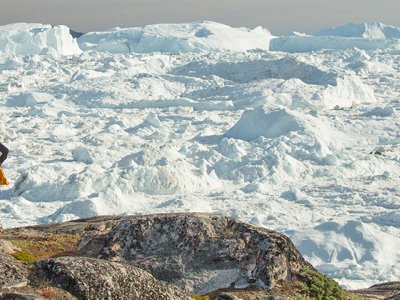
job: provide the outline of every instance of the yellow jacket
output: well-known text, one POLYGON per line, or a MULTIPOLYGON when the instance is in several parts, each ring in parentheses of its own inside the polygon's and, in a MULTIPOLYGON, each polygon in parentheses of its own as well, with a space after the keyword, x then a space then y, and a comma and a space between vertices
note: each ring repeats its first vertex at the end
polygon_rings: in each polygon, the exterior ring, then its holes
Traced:
POLYGON ((9 183, 0 165, 0 185, 8 185, 9 183))

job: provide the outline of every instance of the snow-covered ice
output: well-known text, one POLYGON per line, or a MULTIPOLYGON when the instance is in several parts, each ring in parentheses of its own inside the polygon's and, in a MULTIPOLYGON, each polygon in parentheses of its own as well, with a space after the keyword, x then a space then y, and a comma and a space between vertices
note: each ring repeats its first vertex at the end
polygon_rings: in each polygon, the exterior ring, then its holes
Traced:
POLYGON ((399 49, 400 28, 375 22, 376 23, 370 23, 356 24, 352 23, 323 30, 309 34, 310 35, 297 33, 287 36, 272 38, 270 45, 270 50, 275 51, 298 52, 304 52, 317 51, 325 49, 342 49, 340 50, 355 48, 367 50, 375 50, 380 49, 382 50, 390 48, 399 49))
POLYGON ((75 39, 71 36, 69 28, 62 25, 53 27, 50 25, 17 23, 8 25, 0 26, 0 53, 4 53, 12 55, 31 55, 35 54, 54 55, 68 55, 79 54, 81 51, 75 39))
POLYGON ((241 28, 234 28, 218 23, 206 21, 199 21, 199 22, 180 24, 160 24, 134 28, 113 28, 107 31, 101 32, 94 32, 88 33, 78 38, 78 42, 81 48, 85 50, 91 50, 104 51, 114 53, 121 53, 136 52, 140 53, 163 52, 174 52, 178 53, 221 50, 240 51, 244 51, 252 49, 268 49, 271 36, 268 30, 261 27, 257 27, 253 29, 241 28))
POLYGON ((398 121, 400 104, 400 58, 398 28, 377 23, 345 26, 309 34, 275 37, 261 27, 253 29, 235 28, 212 22, 195 22, 183 24, 165 24, 126 29, 116 28, 104 32, 88 33, 74 40, 67 27, 36 24, 13 24, 0 27, 0 113, 1 117, 0 136, 11 151, 4 167, 12 186, 0 190, 0 222, 7 227, 68 220, 102 214, 126 214, 192 211, 212 212, 231 216, 286 233, 317 268, 339 280, 346 287, 359 288, 387 280, 399 280, 400 273, 394 268, 400 261, 398 250, 400 243, 400 134, 398 121))
POLYGON ((321 30, 310 34, 316 36, 329 36, 352 37, 357 37, 371 39, 393 39, 400 39, 400 28, 392 26, 377 22, 371 22, 369 23, 360 23, 362 24, 355 23, 351 23, 326 29, 321 30))

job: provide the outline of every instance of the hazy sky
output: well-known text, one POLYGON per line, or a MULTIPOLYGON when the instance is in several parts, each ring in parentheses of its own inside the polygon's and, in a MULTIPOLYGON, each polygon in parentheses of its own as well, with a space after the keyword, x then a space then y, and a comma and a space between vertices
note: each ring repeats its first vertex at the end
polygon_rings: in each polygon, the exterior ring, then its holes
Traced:
POLYGON ((0 0, 0 24, 5 24, 17 22, 34 22, 66 25, 75 30, 84 32, 88 31, 101 30, 116 26, 123 27, 131 27, 157 23, 173 23, 197 20, 209 20, 219 22, 233 26, 245 26, 250 27, 261 25, 267 28, 273 33, 278 34, 294 30, 306 32, 351 22, 359 22, 378 21, 393 25, 400 26, 400 20, 398 16, 400 9, 400 0, 245 0, 241 1, 231 0, 205 0, 201 1, 183 0, 0 0))

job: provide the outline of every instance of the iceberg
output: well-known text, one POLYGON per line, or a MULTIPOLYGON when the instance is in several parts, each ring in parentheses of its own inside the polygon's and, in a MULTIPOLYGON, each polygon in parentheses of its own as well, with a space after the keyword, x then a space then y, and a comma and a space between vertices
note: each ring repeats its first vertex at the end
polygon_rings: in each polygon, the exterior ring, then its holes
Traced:
POLYGON ((62 25, 56 26, 47 25, 32 23, 16 23, 14 24, 0 26, 0 53, 11 55, 29 55, 54 53, 57 55, 73 55, 81 53, 81 51, 76 41, 72 36, 68 27, 62 25))
POLYGON ((257 27, 253 29, 241 28, 235 28, 222 24, 206 21, 177 24, 161 24, 132 28, 115 28, 102 32, 92 32, 85 34, 78 38, 78 43, 83 50, 94 50, 102 52, 119 53, 127 53, 131 52, 144 53, 158 52, 175 53, 182 53, 208 51, 222 51, 226 50, 235 51, 244 51, 254 49, 259 49, 268 50, 271 35, 268 30, 261 27, 257 27))

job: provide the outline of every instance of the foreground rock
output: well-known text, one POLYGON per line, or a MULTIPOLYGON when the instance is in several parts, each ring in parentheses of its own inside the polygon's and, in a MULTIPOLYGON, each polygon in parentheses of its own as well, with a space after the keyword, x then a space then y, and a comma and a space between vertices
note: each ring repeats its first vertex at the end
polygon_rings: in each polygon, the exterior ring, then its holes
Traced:
POLYGON ((381 299, 400 300, 400 281, 396 282, 390 282, 382 284, 375 285, 367 289, 359 290, 355 291, 358 295, 363 297, 365 299, 372 300, 377 299, 381 299))
POLYGON ((0 290, 8 288, 15 288, 22 287, 27 285, 26 270, 25 272, 24 268, 21 263, 12 257, 7 255, 3 253, 0 253, 0 290))
POLYGON ((42 296, 30 294, 16 293, 12 293, 6 293, 0 296, 0 299, 3 300, 46 300, 47 298, 42 297, 42 296))
POLYGON ((41 270, 45 272, 47 277, 55 286, 63 288, 79 299, 128 299, 140 299, 144 300, 163 299, 191 299, 177 288, 172 286, 161 283, 148 273, 135 267, 92 258, 72 257, 61 257, 59 258, 42 261, 37 264, 41 270))
POLYGON ((303 258, 288 238, 278 233, 238 221, 227 217, 205 214, 167 214, 162 215, 138 216, 123 220, 110 231, 100 254, 103 259, 130 263, 150 272, 158 279, 173 283, 185 289, 198 294, 205 294, 216 289, 232 287, 243 288, 256 284, 265 289, 271 288, 278 280, 293 281, 303 268, 313 268, 303 258))
POLYGON ((4 261, 13 261, 22 275, 27 274, 14 284, 3 285, 12 289, 0 289, 3 295, 14 292, 67 300, 80 299, 187 299, 189 294, 195 299, 243 299, 247 300, 266 299, 349 299, 349 294, 342 290, 335 281, 317 272, 300 254, 288 238, 276 232, 247 224, 231 218, 208 214, 183 213, 140 216, 97 217, 58 224, 9 229, 0 234, 0 243, 3 239, 3 248, 16 253, 10 253, 4 261), (15 256, 26 263, 21 264, 9 255, 15 256), (28 285, 18 289, 18 286, 27 284, 26 278, 30 279, 28 285), (194 295, 207 295, 202 297, 194 295))

